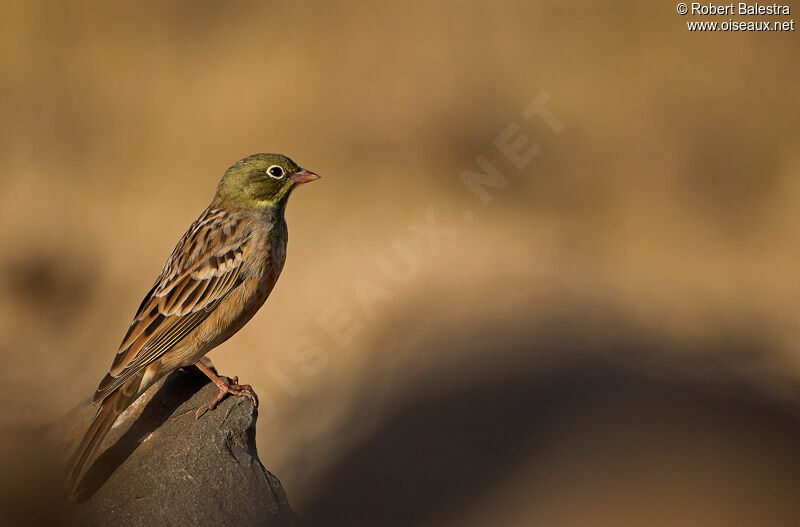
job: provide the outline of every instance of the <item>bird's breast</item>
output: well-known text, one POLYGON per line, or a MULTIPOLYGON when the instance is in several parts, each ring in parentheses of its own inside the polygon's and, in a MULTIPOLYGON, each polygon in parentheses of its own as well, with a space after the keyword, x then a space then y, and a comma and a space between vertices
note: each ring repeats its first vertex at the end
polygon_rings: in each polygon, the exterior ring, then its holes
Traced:
POLYGON ((285 222, 281 221, 262 232, 255 241, 248 259, 251 266, 250 275, 257 280, 253 300, 257 305, 256 309, 261 306, 273 288, 283 268, 286 258, 287 234, 285 222))

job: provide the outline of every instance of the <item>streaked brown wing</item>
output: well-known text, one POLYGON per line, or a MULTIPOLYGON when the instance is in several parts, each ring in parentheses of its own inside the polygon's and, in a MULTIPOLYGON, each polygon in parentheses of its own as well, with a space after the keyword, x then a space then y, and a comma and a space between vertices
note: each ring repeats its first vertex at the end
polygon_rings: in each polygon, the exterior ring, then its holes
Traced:
POLYGON ((221 210, 207 209, 192 225, 174 249, 156 283, 143 300, 108 373, 99 386, 94 397, 95 402, 100 401, 131 377, 168 351, 209 316, 217 306, 241 281, 240 271, 249 237, 244 221, 221 210))

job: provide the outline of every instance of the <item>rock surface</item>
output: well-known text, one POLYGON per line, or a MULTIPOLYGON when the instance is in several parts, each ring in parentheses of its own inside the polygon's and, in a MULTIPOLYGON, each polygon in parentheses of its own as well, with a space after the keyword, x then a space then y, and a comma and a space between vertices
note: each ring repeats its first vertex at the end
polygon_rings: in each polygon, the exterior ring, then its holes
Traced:
MULTIPOLYGON (((255 427, 257 411, 249 399, 229 396, 216 409, 195 420, 195 410, 213 398, 219 390, 196 367, 174 372, 135 402, 120 418, 101 447, 101 452, 87 472, 76 504, 68 507, 69 522, 76 525, 131 526, 177 525, 295 526, 297 521, 279 480, 264 468, 257 455, 255 443, 255 427)), ((88 404, 71 412, 64 424, 67 442, 74 442, 82 432, 94 410, 88 404)))

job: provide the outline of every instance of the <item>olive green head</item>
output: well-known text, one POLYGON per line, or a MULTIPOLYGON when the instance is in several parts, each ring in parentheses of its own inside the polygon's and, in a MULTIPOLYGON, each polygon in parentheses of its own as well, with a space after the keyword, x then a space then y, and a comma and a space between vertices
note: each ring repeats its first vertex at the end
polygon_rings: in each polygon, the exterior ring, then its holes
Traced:
POLYGON ((240 160, 228 169, 220 182, 215 198, 215 203, 234 205, 249 208, 268 207, 274 205, 284 205, 292 190, 298 185, 318 179, 320 176, 302 168, 286 156, 279 154, 260 153, 249 156, 240 160))

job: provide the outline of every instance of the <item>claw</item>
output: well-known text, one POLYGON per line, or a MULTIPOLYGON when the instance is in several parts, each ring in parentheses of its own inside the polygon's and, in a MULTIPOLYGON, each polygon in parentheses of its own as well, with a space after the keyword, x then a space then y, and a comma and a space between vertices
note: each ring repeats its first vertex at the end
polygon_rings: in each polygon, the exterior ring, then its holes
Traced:
POLYGON ((237 384, 238 379, 234 377, 231 383, 220 386, 220 390, 216 397, 210 402, 199 407, 196 413, 196 419, 198 419, 208 411, 215 409, 218 404, 229 395, 244 397, 251 399, 256 407, 258 406, 258 400, 250 385, 241 385, 237 384))
POLYGON ((258 408, 258 398, 250 385, 243 384, 243 385, 238 384, 238 376, 232 378, 230 384, 224 381, 198 361, 196 364, 200 370, 204 372, 219 388, 219 392, 215 398, 210 402, 199 407, 196 412, 196 419, 198 419, 208 411, 213 409, 229 394, 235 396, 242 397, 246 397, 252 400, 254 405, 258 408))

